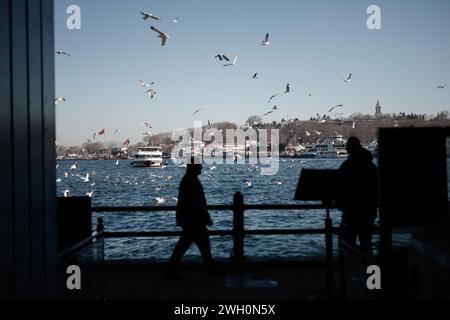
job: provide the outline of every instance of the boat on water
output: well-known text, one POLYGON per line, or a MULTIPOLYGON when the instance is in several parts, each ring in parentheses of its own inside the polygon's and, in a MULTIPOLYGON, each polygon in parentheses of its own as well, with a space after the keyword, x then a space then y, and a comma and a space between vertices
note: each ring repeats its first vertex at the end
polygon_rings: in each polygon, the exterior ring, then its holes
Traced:
POLYGON ((307 145, 296 152, 294 156, 296 158, 338 158, 347 156, 346 145, 346 141, 342 135, 335 135, 327 138, 320 142, 312 144, 307 145))
POLYGON ((158 167, 162 166, 164 161, 162 152, 161 147, 151 146, 145 147, 140 147, 138 151, 134 154, 133 159, 130 166, 137 167, 158 167))

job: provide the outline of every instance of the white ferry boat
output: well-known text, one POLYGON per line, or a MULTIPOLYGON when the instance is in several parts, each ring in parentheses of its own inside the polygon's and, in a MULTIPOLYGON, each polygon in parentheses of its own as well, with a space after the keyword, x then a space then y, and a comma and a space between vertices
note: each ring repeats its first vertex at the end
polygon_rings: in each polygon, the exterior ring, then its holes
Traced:
POLYGON ((131 166, 136 167, 158 167, 162 166, 163 162, 163 155, 160 147, 151 146, 149 147, 141 147, 134 155, 132 163, 131 161, 131 166))
POLYGON ((346 145, 346 141, 342 135, 335 135, 327 138, 320 142, 314 144, 306 145, 304 149, 302 149, 295 153, 295 157, 300 158, 334 158, 345 157, 347 156, 346 145))

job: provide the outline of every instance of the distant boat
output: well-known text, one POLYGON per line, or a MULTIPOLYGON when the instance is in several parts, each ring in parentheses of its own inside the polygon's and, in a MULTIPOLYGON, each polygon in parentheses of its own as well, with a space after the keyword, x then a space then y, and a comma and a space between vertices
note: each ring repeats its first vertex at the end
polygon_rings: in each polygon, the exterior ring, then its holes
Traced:
POLYGON ((163 165, 163 159, 162 155, 161 147, 149 146, 151 147, 141 147, 135 154, 131 163, 131 166, 136 167, 159 167, 163 165))

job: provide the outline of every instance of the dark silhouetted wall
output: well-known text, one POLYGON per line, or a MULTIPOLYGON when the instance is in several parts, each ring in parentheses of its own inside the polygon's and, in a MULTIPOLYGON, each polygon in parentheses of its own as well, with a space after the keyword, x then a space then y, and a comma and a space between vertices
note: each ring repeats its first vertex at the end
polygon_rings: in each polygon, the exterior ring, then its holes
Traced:
POLYGON ((57 268, 55 175, 55 134, 53 0, 0 0, 0 144, 1 148, 0 187, 0 299, 22 299, 54 297, 56 290, 57 268))

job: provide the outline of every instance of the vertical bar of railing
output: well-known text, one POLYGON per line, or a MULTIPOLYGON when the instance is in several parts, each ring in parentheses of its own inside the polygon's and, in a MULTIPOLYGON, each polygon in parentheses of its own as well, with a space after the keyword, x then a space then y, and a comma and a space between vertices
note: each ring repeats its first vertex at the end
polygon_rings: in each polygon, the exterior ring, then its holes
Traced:
POLYGON ((104 243, 105 239, 103 236, 104 226, 102 217, 97 218, 97 228, 96 226, 97 236, 96 238, 97 246, 98 249, 98 243, 100 243, 100 249, 101 259, 99 275, 99 280, 98 278, 100 288, 99 289, 98 299, 103 299, 105 296, 105 268, 104 264, 105 256, 105 247, 104 243))
POLYGON ((339 234, 338 247, 338 261, 339 267, 338 265, 339 271, 339 275, 340 295, 340 299, 342 300, 346 300, 347 298, 347 280, 346 275, 345 254, 344 249, 343 247, 340 240, 340 236, 339 234))
POLYGON ((333 233, 332 220, 330 216, 330 210, 328 206, 326 210, 325 229, 325 233, 326 255, 326 263, 327 265, 326 270, 326 274, 327 284, 326 282, 327 299, 330 300, 333 298, 333 259, 333 248, 332 237, 333 233))
POLYGON ((244 200, 243 195, 239 192, 235 192, 233 199, 233 259, 235 263, 239 263, 243 262, 244 258, 244 200))

